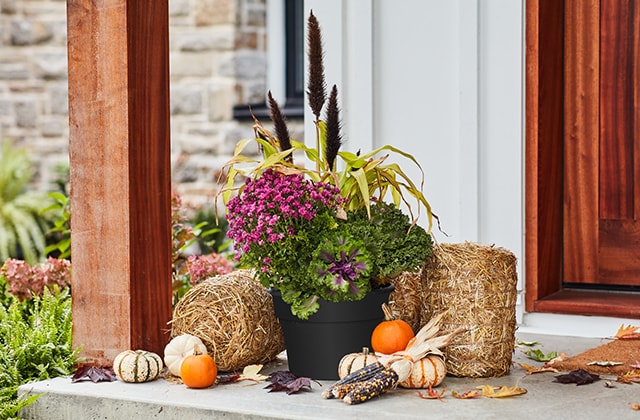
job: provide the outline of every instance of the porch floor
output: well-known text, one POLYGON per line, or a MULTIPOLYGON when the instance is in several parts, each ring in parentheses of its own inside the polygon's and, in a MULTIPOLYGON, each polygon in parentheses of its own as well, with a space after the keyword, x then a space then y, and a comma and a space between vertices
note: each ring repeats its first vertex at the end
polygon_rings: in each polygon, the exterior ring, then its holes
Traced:
MULTIPOLYGON (((209 419, 214 418, 237 419, 415 419, 419 418, 442 419, 530 419, 553 418, 557 420, 581 418, 640 418, 640 412, 634 411, 629 404, 640 404, 640 384, 627 385, 615 382, 615 376, 603 376, 603 379, 611 379, 613 388, 605 387, 605 380, 582 386, 554 382, 555 373, 544 373, 529 375, 516 363, 540 364, 524 356, 522 347, 517 347, 514 356, 514 365, 509 375, 503 377, 474 379, 447 377, 438 389, 447 388, 444 401, 421 399, 415 390, 398 389, 363 404, 349 406, 338 400, 324 400, 320 394, 330 382, 322 382, 322 387, 314 383, 312 391, 291 395, 267 392, 262 384, 238 383, 230 385, 219 385, 203 390, 194 390, 162 379, 143 384, 129 384, 118 381, 110 383, 72 382, 67 377, 23 385, 19 393, 46 393, 20 414, 26 419, 64 420, 69 419, 209 419), (519 386, 528 390, 526 394, 514 397, 498 399, 483 398, 464 400, 452 398, 450 390, 463 392, 484 384, 499 386, 519 386)), ((546 353, 554 351, 575 355, 604 343, 605 339, 517 333, 517 340, 539 342, 538 348, 546 353)), ((267 371, 287 369, 284 358, 269 365, 267 371)))

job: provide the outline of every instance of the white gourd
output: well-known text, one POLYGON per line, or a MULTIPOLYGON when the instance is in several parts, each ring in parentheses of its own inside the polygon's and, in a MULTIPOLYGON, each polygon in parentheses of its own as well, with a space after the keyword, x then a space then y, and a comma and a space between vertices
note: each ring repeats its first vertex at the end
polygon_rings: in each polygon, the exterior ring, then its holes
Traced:
POLYGON ((113 365, 114 372, 119 379, 125 382, 136 383, 140 383, 155 380, 159 375, 163 367, 162 359, 155 353, 143 350, 126 350, 115 357, 113 365))
POLYGON ((413 363, 408 377, 399 383, 399 386, 406 388, 413 388, 413 389, 433 387, 438 386, 444 379, 446 375, 446 367, 444 359, 438 355, 427 355, 427 356, 413 363))
POLYGON ((207 354, 207 350, 200 338, 189 334, 182 334, 173 338, 166 346, 164 350, 164 361, 171 374, 179 377, 181 376, 180 371, 183 360, 188 356, 195 354, 195 350, 197 346, 199 354, 207 354))
POLYGON ((362 352, 358 353, 350 353, 345 355, 340 361, 338 365, 338 374, 340 379, 344 378, 351 373, 367 365, 374 363, 378 360, 378 356, 373 353, 371 353, 367 347, 364 347, 362 352))

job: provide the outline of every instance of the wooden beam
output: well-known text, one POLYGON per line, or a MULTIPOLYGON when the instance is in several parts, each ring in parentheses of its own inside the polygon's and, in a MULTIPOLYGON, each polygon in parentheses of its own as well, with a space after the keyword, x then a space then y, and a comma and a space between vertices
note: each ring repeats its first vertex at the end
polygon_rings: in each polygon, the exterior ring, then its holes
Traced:
POLYGON ((171 212, 168 43, 168 2, 160 0, 114 0, 107 2, 92 0, 67 0, 68 28, 69 92, 72 250, 73 336, 74 346, 82 346, 82 355, 89 364, 109 365, 120 350, 140 348, 160 353, 168 340, 167 323, 171 318, 171 212))

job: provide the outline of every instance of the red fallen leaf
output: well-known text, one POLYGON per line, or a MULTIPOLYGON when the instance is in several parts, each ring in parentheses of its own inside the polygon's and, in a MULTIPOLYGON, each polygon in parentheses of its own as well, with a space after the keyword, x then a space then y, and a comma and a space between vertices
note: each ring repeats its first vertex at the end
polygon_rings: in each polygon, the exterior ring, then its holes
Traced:
POLYGON ((116 381, 117 379, 116 375, 111 367, 93 366, 88 366, 87 365, 79 367, 71 378, 73 383, 88 380, 90 380, 95 383, 105 381, 109 382, 116 381))
POLYGON ((417 391, 418 394, 421 398, 426 399, 437 399, 443 402, 442 397, 445 393, 447 388, 443 389, 439 394, 438 391, 434 391, 430 385, 429 387, 426 394, 424 394, 419 391, 417 391))
POLYGON ((578 369, 566 374, 556 376, 555 382, 564 383, 562 384, 576 383, 576 385, 580 385, 589 384, 594 382, 600 380, 600 375, 592 374, 582 369, 578 369))
POLYGON ((479 390, 470 390, 461 394, 455 391, 451 391, 453 397, 459 399, 472 399, 477 397, 481 395, 479 390))
POLYGON ((232 373, 230 374, 222 374, 217 376, 217 384, 228 384, 237 382, 240 380, 241 374, 239 373, 232 373))
POLYGON ((620 339, 631 339, 640 338, 640 332, 637 332, 640 328, 639 326, 634 326, 630 325, 626 326, 623 323, 616 333, 615 338, 620 339))

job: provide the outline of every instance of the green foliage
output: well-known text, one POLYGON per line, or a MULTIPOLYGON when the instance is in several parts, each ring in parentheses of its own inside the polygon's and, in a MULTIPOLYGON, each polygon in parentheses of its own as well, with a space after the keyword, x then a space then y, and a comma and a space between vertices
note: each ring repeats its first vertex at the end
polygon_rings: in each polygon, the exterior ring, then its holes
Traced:
POLYGON ((45 233, 48 228, 48 221, 41 209, 49 206, 49 198, 40 192, 26 190, 34 174, 34 170, 25 150, 14 148, 9 141, 5 141, 0 159, 0 260, 5 260, 12 257, 23 259, 30 263, 36 263, 45 253, 45 233))
POLYGON ((25 395, 21 397, 18 397, 17 392, 18 386, 12 386, 0 389, 0 419, 19 419, 19 411, 32 403, 40 397, 40 395, 25 395))
POLYGON ((45 250, 46 255, 51 255, 59 258, 70 259, 71 255, 70 205, 70 200, 66 195, 60 192, 51 192, 48 196, 54 201, 50 206, 42 210, 42 212, 51 212, 53 215, 53 227, 49 230, 48 235, 51 239, 45 250))
POLYGON ((371 207, 371 219, 364 208, 348 214, 348 222, 343 222, 353 236, 362 239, 366 245, 368 251, 372 256, 372 260, 374 264, 373 275, 383 284, 387 279, 395 277, 404 271, 414 272, 421 268, 426 260, 431 254, 433 242, 431 236, 420 225, 412 225, 407 215, 397 208, 386 203, 373 203, 371 207))
POLYGON ((16 414, 18 410, 33 401, 35 397, 19 400, 16 392, 19 385, 34 381, 70 374, 77 359, 77 350, 72 349, 71 297, 68 289, 55 293, 47 292, 41 297, 37 297, 30 301, 21 302, 17 299, 11 299, 8 308, 0 305, 0 388, 2 392, 0 396, 0 412, 10 417, 16 414))

